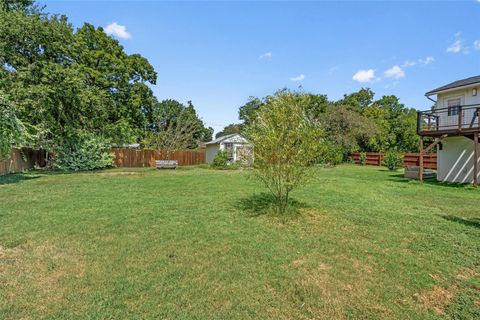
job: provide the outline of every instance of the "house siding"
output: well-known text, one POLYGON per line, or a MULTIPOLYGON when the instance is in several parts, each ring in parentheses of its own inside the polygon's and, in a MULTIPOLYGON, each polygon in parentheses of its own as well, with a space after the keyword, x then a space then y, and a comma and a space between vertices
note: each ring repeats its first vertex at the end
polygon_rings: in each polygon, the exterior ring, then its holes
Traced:
MULTIPOLYGON (((447 182, 470 183, 473 183, 473 156, 474 152, 473 141, 467 137, 459 136, 454 137, 447 137, 442 142, 442 150, 437 150, 437 180, 447 182)), ((480 156, 477 161, 480 165, 480 156)), ((480 174, 478 176, 480 179, 480 174)))
POLYGON ((212 163, 216 155, 219 150, 219 144, 215 144, 211 145, 207 145, 206 148, 206 162, 210 164, 211 163, 212 163))
POLYGON ((211 144, 207 143, 206 146, 206 159, 207 163, 212 163, 215 157, 218 152, 226 149, 225 144, 230 143, 233 145, 233 162, 237 161, 237 148, 246 146, 250 146, 247 140, 239 135, 240 134, 236 134, 220 142, 211 144))
MULTIPOLYGON (((437 147, 437 180, 446 182, 469 183, 473 183, 473 161, 474 145, 472 140, 464 136, 445 137, 442 142, 442 148, 437 147)), ((477 88, 477 96, 472 96, 473 87, 465 89, 453 90, 446 93, 438 94, 437 99, 436 108, 448 108, 447 100, 454 98, 459 97, 462 105, 471 105, 480 104, 480 84, 477 88)), ((449 116, 445 112, 440 114, 439 122, 443 124, 447 123, 452 125, 452 129, 458 128, 458 116, 449 116)), ((468 119, 473 117, 474 109, 464 110, 463 116, 468 119)))
MULTIPOLYGON (((477 88, 477 95, 473 96, 472 92, 474 87, 470 88, 451 91, 446 93, 438 94, 437 99, 436 108, 448 108, 448 104, 447 102, 449 99, 460 98, 462 105, 473 105, 480 104, 480 84, 477 88)), ((447 112, 443 112, 439 114, 440 118, 439 120, 442 125, 443 126, 447 125, 448 126, 441 129, 454 129, 458 128, 458 116, 448 116, 447 112)), ((465 119, 469 119, 473 117, 475 111, 473 107, 464 111, 463 115, 465 119)), ((463 126, 467 127, 468 123, 463 126)))

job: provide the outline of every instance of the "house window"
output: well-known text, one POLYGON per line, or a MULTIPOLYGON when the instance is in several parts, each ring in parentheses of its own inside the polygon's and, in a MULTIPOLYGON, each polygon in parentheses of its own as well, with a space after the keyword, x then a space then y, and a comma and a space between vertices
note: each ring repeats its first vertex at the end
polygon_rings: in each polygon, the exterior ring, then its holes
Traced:
POLYGON ((234 157, 233 156, 233 152, 234 148, 233 147, 233 143, 225 143, 225 150, 227 154, 227 157, 229 161, 233 161, 234 157))
POLYGON ((448 116, 454 116, 458 115, 461 103, 461 99, 459 98, 455 98, 457 99, 453 99, 447 100, 448 112, 448 116))

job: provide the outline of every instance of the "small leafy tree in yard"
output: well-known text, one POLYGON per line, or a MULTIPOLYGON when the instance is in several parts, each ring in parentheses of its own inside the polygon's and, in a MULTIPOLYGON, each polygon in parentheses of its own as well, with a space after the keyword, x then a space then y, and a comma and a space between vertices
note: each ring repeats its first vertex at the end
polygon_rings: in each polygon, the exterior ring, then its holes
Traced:
POLYGON ((254 174, 261 180, 274 196, 279 214, 284 212, 288 205, 290 192, 296 187, 305 183, 309 176, 310 169, 318 158, 320 150, 319 145, 323 142, 322 137, 323 130, 310 120, 305 111, 305 97, 301 94, 283 90, 267 98, 265 104, 257 110, 254 120, 246 126, 246 137, 253 144, 254 150, 254 174))
POLYGON ((367 156, 365 152, 360 152, 359 157, 360 165, 365 166, 367 162, 367 156))
POLYGON ((386 167, 391 171, 395 170, 401 166, 403 161, 403 155, 399 152, 395 150, 390 150, 385 153, 383 162, 386 167))
POLYGON ((13 145, 20 142, 24 128, 21 121, 17 118, 12 104, 7 98, 7 97, 0 92, 0 160, 1 160, 7 157, 13 145))

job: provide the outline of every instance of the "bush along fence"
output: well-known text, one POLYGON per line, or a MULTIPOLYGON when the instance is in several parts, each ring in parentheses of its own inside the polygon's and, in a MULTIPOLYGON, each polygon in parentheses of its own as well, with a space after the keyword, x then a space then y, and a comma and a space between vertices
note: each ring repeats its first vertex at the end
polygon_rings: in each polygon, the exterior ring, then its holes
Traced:
POLYGON ((6 160, 0 161, 0 175, 5 175, 11 173, 20 172, 37 167, 44 167, 46 164, 46 152, 42 150, 35 150, 28 148, 23 148, 19 149, 13 149, 9 154, 6 160))
MULTIPOLYGON (((384 154, 382 153, 366 152, 366 165, 381 166, 384 158, 384 154)), ((410 166, 420 166, 419 159, 419 153, 403 153, 403 167, 410 166)), ((437 154, 427 154, 423 156, 424 168, 427 168, 437 170, 437 154)), ((349 155, 353 160, 356 165, 361 163, 360 155, 359 151, 354 153, 349 153, 349 155)))
POLYGON ((196 150, 191 150, 173 151, 169 153, 163 150, 132 149, 126 148, 114 148, 110 150, 115 154, 113 165, 119 167, 155 167, 155 160, 177 160, 179 166, 185 166, 202 164, 206 162, 205 151, 204 149, 196 150))

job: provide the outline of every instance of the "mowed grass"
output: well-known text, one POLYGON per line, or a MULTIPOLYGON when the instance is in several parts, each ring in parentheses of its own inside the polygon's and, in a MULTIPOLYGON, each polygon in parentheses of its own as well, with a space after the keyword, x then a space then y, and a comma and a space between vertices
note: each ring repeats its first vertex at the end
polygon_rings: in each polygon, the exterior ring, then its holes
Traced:
POLYGON ((318 170, 311 184, 292 193, 297 211, 282 219, 268 212, 269 200, 263 188, 242 171, 218 171, 196 168, 184 168, 174 171, 120 168, 103 172, 64 174, 20 174, 0 178, 0 319, 343 319, 435 319, 440 318, 479 319, 480 313, 480 189, 432 183, 409 182, 401 177, 401 172, 391 173, 379 167, 344 166, 318 170))

